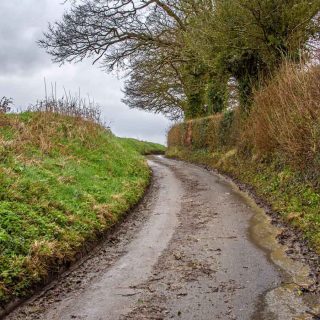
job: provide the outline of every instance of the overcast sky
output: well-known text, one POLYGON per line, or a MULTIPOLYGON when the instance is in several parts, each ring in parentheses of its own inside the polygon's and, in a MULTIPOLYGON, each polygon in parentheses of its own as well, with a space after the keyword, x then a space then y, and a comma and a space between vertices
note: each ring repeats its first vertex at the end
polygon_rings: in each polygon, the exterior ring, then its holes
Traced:
POLYGON ((164 143, 166 132, 171 123, 162 116, 130 109, 121 102, 122 95, 121 88, 124 84, 115 74, 111 75, 104 72, 97 66, 93 66, 90 61, 87 61, 73 65, 67 64, 60 66, 51 62, 50 56, 37 46, 36 41, 42 36, 42 32, 46 30, 48 23, 59 19, 66 7, 61 4, 63 0, 0 0, 0 10, 1 14, 0 25, 0 97, 5 96, 13 98, 16 107, 23 108, 44 97, 44 77, 48 83, 57 83, 58 93, 63 95, 63 87, 72 92, 77 92, 80 87, 83 96, 89 95, 102 107, 103 117, 106 123, 110 124, 113 132, 117 135, 164 143))

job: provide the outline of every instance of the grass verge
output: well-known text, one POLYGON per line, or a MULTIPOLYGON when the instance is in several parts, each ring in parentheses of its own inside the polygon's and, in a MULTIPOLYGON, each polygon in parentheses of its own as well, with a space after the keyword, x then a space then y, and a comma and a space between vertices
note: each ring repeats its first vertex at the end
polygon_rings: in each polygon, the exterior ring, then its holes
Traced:
POLYGON ((164 146, 130 139, 117 138, 109 131, 97 124, 80 118, 64 116, 50 112, 27 112, 20 114, 8 115, 0 114, 0 306, 29 294, 31 288, 45 281, 49 275, 57 273, 62 266, 74 261, 77 255, 88 241, 94 241, 104 232, 118 221, 125 212, 141 198, 149 182, 150 172, 142 154, 164 152, 164 146))

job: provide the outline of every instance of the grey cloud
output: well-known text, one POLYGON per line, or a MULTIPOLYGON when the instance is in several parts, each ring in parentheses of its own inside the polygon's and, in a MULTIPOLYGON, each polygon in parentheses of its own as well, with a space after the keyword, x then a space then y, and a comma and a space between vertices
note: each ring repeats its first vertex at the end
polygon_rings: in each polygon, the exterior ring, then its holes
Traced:
POLYGON ((0 5, 1 18, 0 21, 0 74, 36 72, 46 63, 50 63, 50 59, 43 50, 39 50, 36 42, 41 38, 43 30, 45 30, 49 20, 55 19, 54 12, 61 14, 63 7, 55 3, 54 7, 52 3, 56 1, 30 0, 1 0, 0 5))
POLYGON ((63 95, 63 87, 72 92, 77 92, 80 87, 83 96, 89 94, 102 108, 103 116, 106 122, 110 124, 114 133, 120 136, 127 136, 147 140, 164 143, 166 131, 171 123, 161 115, 155 115, 136 110, 131 110, 121 102, 122 94, 121 89, 123 82, 114 75, 107 74, 89 61, 85 61, 74 65, 65 64, 61 67, 51 63, 50 58, 44 51, 37 46, 36 42, 47 28, 48 23, 59 19, 64 8, 61 4, 62 0, 0 0, 0 7, 1 16, 0 25, 0 97, 4 95, 14 98, 16 108, 23 108, 39 99, 44 98, 44 88, 43 81, 45 77, 48 84, 53 83, 57 84, 59 94, 63 95))

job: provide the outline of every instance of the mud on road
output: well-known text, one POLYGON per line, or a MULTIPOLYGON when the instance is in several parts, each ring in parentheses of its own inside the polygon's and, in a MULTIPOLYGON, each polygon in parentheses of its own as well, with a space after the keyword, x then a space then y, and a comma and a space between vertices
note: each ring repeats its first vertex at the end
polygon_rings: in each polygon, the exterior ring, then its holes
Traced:
POLYGON ((315 319, 314 315, 320 313, 319 298, 303 290, 311 285, 314 280, 309 277, 310 269, 297 260, 290 259, 285 253, 286 248, 275 241, 279 230, 271 224, 266 214, 232 184, 219 175, 190 164, 153 156, 149 162, 154 174, 152 186, 146 197, 117 231, 113 234, 80 265, 8 316, 5 320, 54 319, 118 320, 141 319, 196 319, 200 320, 223 319, 285 320, 296 319, 315 319))

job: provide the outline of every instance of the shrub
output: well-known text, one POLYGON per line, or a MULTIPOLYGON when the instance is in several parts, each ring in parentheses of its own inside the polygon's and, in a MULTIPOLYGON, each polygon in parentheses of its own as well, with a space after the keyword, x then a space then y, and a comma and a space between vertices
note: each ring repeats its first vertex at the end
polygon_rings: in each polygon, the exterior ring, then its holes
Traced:
POLYGON ((291 65, 286 65, 272 81, 261 90, 255 93, 254 102, 254 106, 247 123, 246 137, 252 145, 255 151, 259 154, 266 154, 278 153, 285 157, 290 163, 302 170, 318 172, 320 167, 320 66, 304 67, 297 68, 291 65))

